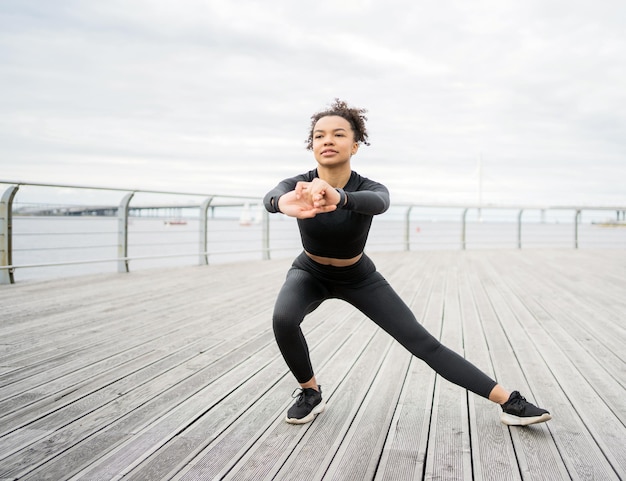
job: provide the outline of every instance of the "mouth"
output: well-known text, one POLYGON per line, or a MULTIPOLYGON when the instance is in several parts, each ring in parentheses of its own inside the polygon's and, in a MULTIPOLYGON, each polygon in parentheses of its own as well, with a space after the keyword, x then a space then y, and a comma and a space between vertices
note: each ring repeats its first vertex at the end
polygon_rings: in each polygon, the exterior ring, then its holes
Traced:
POLYGON ((326 149, 321 152, 321 155, 333 155, 337 153, 338 152, 332 149, 326 149))

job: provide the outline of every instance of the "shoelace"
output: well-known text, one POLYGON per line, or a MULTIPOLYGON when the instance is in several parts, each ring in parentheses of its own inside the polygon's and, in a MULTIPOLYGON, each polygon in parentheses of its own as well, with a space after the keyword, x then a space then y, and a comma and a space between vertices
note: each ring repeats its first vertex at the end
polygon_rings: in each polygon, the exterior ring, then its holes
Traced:
MULTIPOLYGON (((304 389, 300 388, 296 388, 292 394, 292 398, 296 399, 296 405, 299 406, 306 403, 306 394, 304 389)), ((307 404, 312 405, 313 405, 312 402, 307 404)))
POLYGON ((304 403, 305 397, 305 393, 303 389, 301 388, 297 388, 293 391, 292 396, 292 398, 296 399, 296 405, 299 406, 304 403))
POLYGON ((526 399, 523 396, 519 395, 518 396, 506 403, 506 408, 518 411, 522 411, 527 403, 526 399))

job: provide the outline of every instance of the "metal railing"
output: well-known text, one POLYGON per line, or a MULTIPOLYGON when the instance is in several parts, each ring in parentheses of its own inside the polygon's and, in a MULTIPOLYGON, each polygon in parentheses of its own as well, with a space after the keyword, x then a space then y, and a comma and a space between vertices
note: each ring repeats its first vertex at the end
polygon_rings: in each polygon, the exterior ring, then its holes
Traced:
MULTIPOLYGON (((6 181, 0 179, 0 185, 7 185, 0 198, 0 284, 14 284, 16 270, 38 268, 60 268, 80 265, 116 263, 118 272, 130 272, 130 264, 160 259, 193 258, 193 264, 203 265, 220 256, 227 259, 269 259, 274 255, 292 253, 301 250, 295 220, 281 216, 270 216, 262 207, 261 198, 210 194, 6 181), (80 199, 74 202, 16 202, 19 190, 25 188, 53 189, 54 194, 71 192, 80 199), (104 230, 89 227, 89 231, 76 231, 69 220, 109 220, 104 230), (109 237, 106 244, 78 245, 75 239, 60 246, 52 245, 60 236, 67 240, 71 236, 78 237, 83 244, 86 238, 109 237), (91 249, 98 252, 85 258, 74 258, 46 255, 62 251, 74 253, 85 249, 91 249), (43 225, 46 220, 56 221, 57 231, 37 229, 25 226, 43 225), (80 196, 85 192, 99 194, 99 203, 94 205, 80 196), (186 230, 164 230, 164 225, 185 225, 194 224, 186 230), (172 242, 153 243, 153 239, 164 239, 169 236, 176 237, 172 242), (118 200, 106 203, 100 200, 105 194, 118 200), (21 221, 22 229, 15 230, 15 220, 21 221), (183 249, 187 245, 194 245, 193 251, 183 249), (21 255, 23 259, 16 262, 15 254, 21 255), (255 211, 257 215, 248 217, 249 211, 255 211), (142 195, 143 201, 132 202, 142 195)), ((443 247, 444 241, 439 233, 426 241, 427 231, 432 231, 438 219, 425 217, 424 212, 434 211, 450 226, 447 247, 466 249, 473 244, 467 228, 481 226, 483 213, 501 212, 498 222, 516 227, 515 247, 522 248, 527 224, 523 222, 524 214, 532 211, 541 213, 540 223, 545 223, 545 212, 558 213, 563 228, 569 230, 567 243, 574 248, 580 248, 580 227, 583 212, 601 213, 603 219, 597 225, 618 226, 626 225, 626 206, 556 206, 548 207, 526 206, 395 204, 385 216, 389 222, 375 222, 368 246, 369 250, 407 250, 443 247), (477 212, 478 218, 475 223, 468 220, 468 212, 477 212), (606 214, 615 212, 614 218, 606 219, 606 214)), ((613 241, 615 247, 626 248, 626 229, 621 229, 613 241)), ((482 241, 482 245, 489 247, 497 246, 496 242, 482 241)), ((69 275, 65 268, 61 275, 69 275)), ((606 230, 600 233, 607 238, 606 230)))

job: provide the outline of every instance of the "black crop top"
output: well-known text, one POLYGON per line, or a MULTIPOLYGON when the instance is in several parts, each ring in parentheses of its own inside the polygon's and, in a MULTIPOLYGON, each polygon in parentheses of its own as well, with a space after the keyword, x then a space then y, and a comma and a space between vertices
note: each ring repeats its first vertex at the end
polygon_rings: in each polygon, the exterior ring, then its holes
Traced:
MULTIPOLYGON (((348 182, 343 188, 347 197, 346 204, 331 212, 317 215, 312 218, 297 220, 304 249, 311 254, 324 257, 343 259, 347 259, 355 257, 363 252, 370 228, 373 216, 385 212, 390 205, 388 188, 381 184, 361 176, 353 171, 348 182)), ((280 196, 295 189, 296 183, 300 181, 309 182, 318 177, 316 169, 282 181, 264 197, 265 208, 271 213, 279 212, 278 207, 278 200, 280 196)))

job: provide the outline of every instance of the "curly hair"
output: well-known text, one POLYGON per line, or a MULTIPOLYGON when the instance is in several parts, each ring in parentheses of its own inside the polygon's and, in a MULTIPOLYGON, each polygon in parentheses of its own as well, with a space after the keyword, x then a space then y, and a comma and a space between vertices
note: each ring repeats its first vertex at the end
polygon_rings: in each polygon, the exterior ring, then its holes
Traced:
POLYGON ((336 98, 327 110, 318 112, 311 116, 311 122, 308 139, 305 142, 307 150, 313 150, 313 133, 315 125, 320 118, 328 116, 338 116, 343 118, 349 122, 353 131, 355 141, 369 146, 368 138, 368 134, 365 123, 367 120, 366 114, 367 110, 348 106, 346 102, 336 98))

